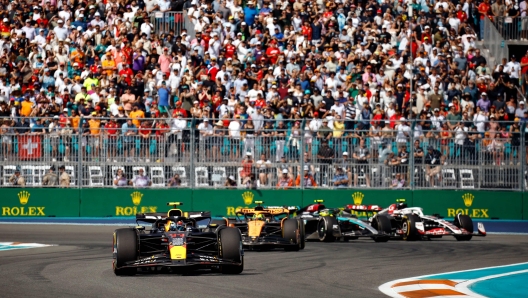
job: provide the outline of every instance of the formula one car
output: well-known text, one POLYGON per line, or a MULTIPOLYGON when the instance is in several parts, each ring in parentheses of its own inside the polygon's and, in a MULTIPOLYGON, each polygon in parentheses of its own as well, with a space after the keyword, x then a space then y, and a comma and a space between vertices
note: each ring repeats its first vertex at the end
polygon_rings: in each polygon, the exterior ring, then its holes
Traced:
POLYGON ((209 212, 186 212, 187 218, 180 209, 175 208, 183 203, 176 202, 166 204, 175 207, 164 213, 136 214, 137 227, 116 229, 113 235, 113 270, 116 275, 135 275, 139 268, 148 269, 152 271, 167 269, 174 272, 180 269, 190 270, 197 269, 210 269, 217 270, 224 274, 238 274, 243 271, 244 263, 240 231, 236 228, 225 226, 219 227, 210 223, 211 219, 209 212), (148 230, 139 223, 152 224, 148 230), (209 223, 199 228, 199 223, 209 223))
POLYGON ((222 226, 229 226, 238 228, 242 235, 242 239, 243 247, 252 250, 260 249, 283 248, 288 251, 297 251, 305 248, 305 243, 304 226, 300 220, 296 219, 290 218, 290 209, 282 207, 262 207, 263 201, 255 201, 256 208, 242 208, 236 209, 236 218, 225 218, 221 220, 213 220, 212 223, 222 226))
POLYGON ((449 222, 441 218, 437 215, 433 216, 423 214, 423 209, 418 207, 408 207, 404 199, 399 199, 396 204, 393 204, 374 215, 369 220, 374 227, 381 218, 388 218, 391 224, 391 236, 401 238, 408 241, 413 240, 439 238, 443 236, 454 236, 457 241, 467 241, 471 240, 473 236, 486 236, 486 232, 483 224, 479 222, 477 225, 478 232, 474 233, 473 221, 469 216, 461 214, 457 214, 453 222, 449 222))
MULTIPOLYGON (((325 242, 333 242, 337 239, 344 241, 366 237, 372 238, 376 242, 386 242, 390 239, 389 235, 391 226, 388 218, 380 218, 377 224, 377 229, 371 226, 368 222, 360 220, 352 214, 352 210, 349 205, 344 208, 327 208, 322 204, 324 200, 315 200, 315 204, 307 206, 301 209, 296 216, 304 222, 307 240, 319 240, 325 242)), ((362 210, 374 213, 382 209, 377 206, 371 206, 369 210, 362 210)))

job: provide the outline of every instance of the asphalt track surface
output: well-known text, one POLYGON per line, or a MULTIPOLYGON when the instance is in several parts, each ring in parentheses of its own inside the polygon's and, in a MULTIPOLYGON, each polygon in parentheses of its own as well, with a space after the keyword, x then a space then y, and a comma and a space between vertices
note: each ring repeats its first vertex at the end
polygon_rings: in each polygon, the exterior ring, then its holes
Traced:
POLYGON ((385 243, 375 243, 369 239, 352 241, 348 243, 330 243, 308 242, 304 251, 296 252, 271 251, 265 252, 245 252, 245 270, 241 275, 231 276, 214 273, 194 273, 189 275, 169 274, 146 274, 129 277, 116 277, 111 270, 112 232, 117 227, 109 226, 33 225, 5 225, 0 225, 0 241, 31 242, 58 245, 51 247, 5 251, 0 252, 0 297, 7 297, 229 297, 386 297, 377 289, 380 284, 396 279, 459 270, 526 262, 528 253, 528 237, 524 235, 489 235, 484 238, 475 238, 469 242, 458 242, 450 238, 414 242, 392 241, 385 243))

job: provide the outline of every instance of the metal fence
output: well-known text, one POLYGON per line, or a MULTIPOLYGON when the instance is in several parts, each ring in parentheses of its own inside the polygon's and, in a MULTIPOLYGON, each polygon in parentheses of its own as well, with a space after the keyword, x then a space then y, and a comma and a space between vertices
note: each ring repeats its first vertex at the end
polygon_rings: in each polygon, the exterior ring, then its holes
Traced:
POLYGON ((52 119, 43 119, 39 122, 6 119, 1 128, 0 170, 2 174, 1 187, 11 187, 10 179, 19 168, 27 186, 44 187, 43 178, 51 166, 64 165, 71 178, 71 187, 162 187, 211 188, 253 188, 266 189, 289 188, 352 188, 363 187, 383 189, 393 188, 412 189, 448 188, 455 189, 503 189, 521 191, 525 189, 527 176, 525 135, 526 127, 520 122, 487 123, 488 132, 478 132, 474 126, 461 124, 453 127, 431 125, 430 130, 424 121, 401 124, 397 122, 393 128, 372 122, 368 127, 354 122, 333 123, 325 124, 320 121, 282 121, 268 120, 250 125, 250 120, 239 120, 167 119, 115 120, 90 118, 78 128, 54 126, 52 119))
POLYGON ((168 33, 172 30, 176 36, 180 35, 182 29, 186 28, 186 22, 183 18, 187 18, 186 12, 177 12, 173 11, 161 12, 157 11, 150 14, 150 21, 154 26, 155 34, 168 33))
MULTIPOLYGON (((528 17, 493 17, 493 22, 497 30, 504 40, 516 41, 520 40, 524 41, 528 41, 528 17)), ((493 53, 498 53, 497 51, 493 53)))
POLYGON ((508 47, 504 41, 505 37, 503 37, 496 24, 492 22, 489 18, 484 18, 484 31, 483 46, 490 51, 490 57, 488 57, 488 61, 489 67, 494 67, 502 62, 505 57, 508 62, 509 55, 508 53, 509 51, 508 47))

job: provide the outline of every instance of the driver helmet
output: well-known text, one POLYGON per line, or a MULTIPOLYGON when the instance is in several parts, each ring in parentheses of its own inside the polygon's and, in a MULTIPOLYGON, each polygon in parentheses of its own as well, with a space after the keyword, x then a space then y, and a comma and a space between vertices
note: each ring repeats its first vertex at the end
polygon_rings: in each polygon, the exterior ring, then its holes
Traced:
POLYGON ((264 214, 254 214, 253 216, 253 220, 265 220, 265 218, 264 214))
POLYGON ((174 222, 171 221, 170 226, 170 231, 184 231, 185 229, 185 228, 182 221, 174 222))

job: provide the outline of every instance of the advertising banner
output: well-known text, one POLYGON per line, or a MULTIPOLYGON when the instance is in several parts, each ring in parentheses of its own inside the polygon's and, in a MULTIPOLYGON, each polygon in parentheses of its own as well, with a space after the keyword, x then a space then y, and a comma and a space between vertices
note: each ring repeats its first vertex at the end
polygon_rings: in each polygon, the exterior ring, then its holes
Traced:
POLYGON ((448 218, 453 218, 456 214, 460 213, 468 215, 472 218, 489 219, 522 219, 523 194, 518 192, 482 191, 470 191, 440 190, 436 191, 416 190, 414 193, 414 205, 417 207, 422 207, 425 214, 436 214, 448 218))
POLYGON ((2 191, 2 199, 0 200, 1 214, 2 217, 79 217, 79 190, 75 189, 38 188, 4 188, 2 191))
POLYGON ((192 190, 188 189, 130 189, 83 189, 81 192, 81 204, 80 213, 82 217, 133 217, 138 213, 166 212, 171 208, 166 204, 169 202, 182 202, 183 204, 180 209, 184 211, 189 211, 193 210, 192 201, 192 190))

